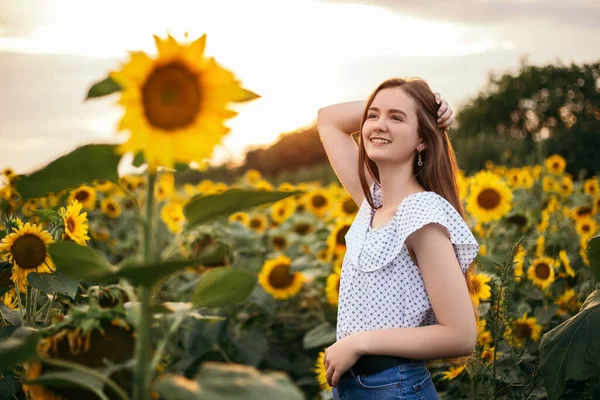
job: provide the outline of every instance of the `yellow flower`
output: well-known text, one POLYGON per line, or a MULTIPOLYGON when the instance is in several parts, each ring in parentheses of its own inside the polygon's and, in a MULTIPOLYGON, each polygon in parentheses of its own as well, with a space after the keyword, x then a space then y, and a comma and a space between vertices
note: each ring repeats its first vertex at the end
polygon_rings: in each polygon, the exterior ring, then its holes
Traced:
POLYGON ((447 380, 452 380, 456 378, 464 371, 465 371, 465 366, 457 366, 459 367, 452 366, 454 367, 450 367, 448 371, 444 371, 442 374, 442 379, 447 380))
POLYGON ((131 134, 126 142, 118 148, 121 153, 143 151, 150 171, 156 171, 157 166, 173 167, 176 161, 184 163, 199 162, 211 156, 213 149, 230 130, 224 125, 224 121, 235 116, 236 112, 228 108, 229 103, 249 100, 259 97, 241 88, 239 83, 231 72, 223 68, 213 59, 205 57, 206 34, 190 43, 180 44, 169 34, 165 40, 154 35, 158 54, 155 59, 142 52, 130 52, 130 60, 118 71, 111 73, 111 77, 123 88, 119 102, 126 109, 119 125, 119 130, 129 130, 131 134))
POLYGON ((471 298, 476 299, 475 304, 478 305, 480 300, 486 300, 490 298, 491 294, 491 289, 488 283, 492 278, 482 272, 477 274, 468 276, 471 284, 470 289, 471 298))
POLYGON ((591 216, 592 216, 593 212, 593 207, 587 206, 580 206, 573 209, 572 213, 572 217, 576 220, 582 219, 586 219, 591 216))
POLYGON ((270 191, 271 191, 274 189, 273 185, 269 182, 262 179, 255 183, 254 187, 259 190, 270 191))
POLYGON ((549 257, 539 257, 534 260, 530 266, 528 270, 528 277, 533 283, 535 285, 539 287, 543 290, 546 290, 554 281, 555 274, 554 269, 555 260, 549 257))
POLYGON ((358 205, 355 202, 353 198, 349 195, 345 195, 337 204, 337 215, 344 217, 351 217, 355 216, 359 209, 358 205))
POLYGON ((479 254, 483 256, 486 256, 488 251, 487 250, 487 245, 483 244, 480 247, 479 254))
POLYGON ((329 209, 331 204, 331 200, 329 196, 325 190, 321 189, 316 189, 308 194, 306 198, 305 203, 307 209, 317 216, 320 217, 324 216, 329 209))
POLYGON ((504 216, 511 210, 513 194, 509 187, 502 181, 500 177, 487 171, 483 171, 476 174, 472 181, 472 185, 470 190, 470 194, 467 200, 467 211, 472 214, 477 221, 483 223, 500 220, 504 216))
POLYGON ((262 175, 261 175, 260 171, 259 171, 255 169, 250 169, 246 171, 244 179, 249 185, 253 186, 259 181, 262 179, 262 175))
POLYGON ((258 279, 260 284, 266 292, 271 294, 276 299, 287 299, 297 294, 301 289, 304 279, 303 273, 298 272, 290 273, 291 259, 283 255, 280 255, 275 258, 267 260, 264 264, 259 274, 258 279))
POLYGON ((250 218, 248 225, 249 228, 259 233, 262 233, 267 229, 268 225, 267 217, 265 215, 261 214, 253 214, 250 218))
POLYGON ((337 223, 329 235, 327 240, 328 246, 330 250, 330 255, 332 258, 334 254, 340 255, 338 254, 345 252, 346 246, 345 236, 350 228, 352 224, 352 220, 348 218, 343 219, 339 219, 337 223))
POLYGON ((111 181, 105 180, 97 180, 93 182, 95 190, 99 192, 110 192, 113 188, 113 184, 111 181))
POLYGON ((575 272, 573 270, 571 266, 570 261, 565 250, 561 250, 559 253, 559 258, 565 269, 565 274, 570 277, 574 277, 575 276, 575 272))
POLYGON ((520 186, 521 182, 521 173, 519 169, 517 168, 513 168, 508 171, 507 172, 506 177, 508 185, 512 188, 517 188, 520 186))
POLYGON ((295 208, 295 203, 293 199, 285 199, 280 201, 279 201, 271 206, 270 211, 271 218, 275 223, 280 224, 284 222, 288 219, 294 214, 295 208))
POLYGON ((109 197, 107 197, 103 199, 101 203, 101 207, 102 213, 106 215, 111 218, 118 218, 121 213, 121 208, 118 202, 116 202, 113 198, 109 197))
POLYGON ((594 175, 594 177, 587 179, 584 183, 584 192, 593 197, 597 196, 600 192, 600 187, 598 179, 594 175))
POLYGON ((288 247, 289 243, 287 238, 285 234, 281 233, 275 233, 271 235, 270 236, 270 241, 274 249, 278 251, 282 251, 286 249, 288 247))
POLYGON ((563 173, 566 166, 566 160, 559 155, 555 154, 546 159, 544 163, 548 172, 552 173, 551 174, 559 176, 563 173))
POLYGON ((13 310, 17 310, 18 308, 18 301, 16 293, 16 289, 12 288, 3 295, 1 299, 4 305, 13 310))
POLYGON ((522 317, 512 324, 508 326, 505 332, 505 336, 515 348, 521 348, 524 346, 525 340, 530 339, 535 342, 536 342, 540 339, 542 328, 537 322, 536 317, 528 317, 526 312, 522 317))
MULTIPOLYGON (((484 348, 481 354, 482 361, 487 365, 491 364, 494 358, 495 347, 488 347, 484 348)), ((499 352, 496 352, 496 360, 501 354, 502 356, 502 352, 497 351, 499 352)))
POLYGON ((590 239, 598 231, 599 225, 594 219, 590 218, 583 218, 576 221, 576 229, 581 238, 586 239, 590 239))
POLYGON ((596 214, 600 213, 600 196, 599 196, 594 199, 593 208, 593 212, 596 214))
POLYGON ((78 188, 72 191, 70 195, 68 203, 73 203, 75 200, 81 203, 83 209, 92 210, 96 208, 96 201, 97 195, 95 189, 87 185, 83 185, 78 188))
POLYGON ((159 178, 155 188, 156 192, 156 200, 159 201, 167 200, 173 193, 175 188, 174 189, 175 178, 173 173, 168 172, 164 172, 159 175, 159 178))
POLYGON ((317 381, 318 381, 319 385, 322 390, 332 390, 327 381, 327 372, 324 363, 325 351, 321 351, 318 355, 312 371, 315 372, 317 381))
POLYGON ((560 192, 561 190, 561 185, 555 179, 550 176, 544 176, 542 180, 542 187, 544 192, 552 193, 553 192, 560 192))
POLYGON ((183 229, 183 225, 185 221, 185 216, 183 213, 183 205, 178 202, 169 202, 162 207, 161 212, 161 218, 169 230, 171 232, 175 234, 181 233, 183 229))
POLYGON ((477 322, 477 341, 478 345, 482 347, 486 347, 492 340, 491 332, 486 330, 486 325, 487 321, 484 319, 479 319, 477 322))
POLYGON ((80 245, 86 245, 86 242, 91 239, 88 235, 88 229, 89 229, 87 217, 87 212, 81 213, 82 205, 76 200, 66 208, 62 207, 59 211, 60 216, 63 218, 64 230, 63 239, 69 239, 80 245))
POLYGON ((523 275, 523 271, 524 259, 527 252, 523 246, 519 244, 516 252, 514 257, 514 261, 515 265, 514 272, 515 281, 519 283, 523 275))
POLYGON ((545 241, 545 236, 543 235, 539 235, 536 241, 536 257, 540 258, 541 257, 542 257, 544 253, 545 241))
POLYGON ((328 302, 333 305, 338 305, 339 289, 340 279, 340 275, 336 273, 331 273, 327 278, 325 291, 328 302))
POLYGON ((564 176, 561 180, 560 185, 561 187, 560 194, 566 197, 570 195, 573 191, 573 181, 571 177, 569 176, 564 176))
POLYGON ((556 314, 559 316, 566 315, 573 311, 577 311, 581 307, 581 303, 577 297, 575 291, 571 288, 569 288, 556 299, 554 303, 558 305, 559 307, 556 314))
POLYGON ((244 212, 236 212, 228 217, 228 222, 230 223, 234 222, 238 222, 246 226, 248 226, 248 225, 250 221, 250 217, 248 213, 244 212))
POLYGON ((25 288, 27 275, 32 272, 51 274, 55 271, 55 267, 47 250, 47 246, 54 242, 50 234, 36 225, 28 222, 18 228, 13 228, 13 232, 4 237, 0 243, 0 252, 3 258, 13 264, 12 274, 11 279, 21 288, 25 288))

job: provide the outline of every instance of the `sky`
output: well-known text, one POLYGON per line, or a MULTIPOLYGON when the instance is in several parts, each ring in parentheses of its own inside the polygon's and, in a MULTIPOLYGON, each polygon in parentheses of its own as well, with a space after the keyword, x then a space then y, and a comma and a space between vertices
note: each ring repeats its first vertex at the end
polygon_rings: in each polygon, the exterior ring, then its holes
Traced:
POLYGON ((255 146, 266 146, 280 135, 314 123, 319 108, 333 103, 363 99, 384 79, 395 76, 421 76, 457 110, 486 85, 489 75, 516 71, 525 56, 531 64, 599 62, 600 52, 596 38, 600 37, 600 3, 595 0, 443 0, 396 1, 392 0, 174 0, 166 1, 114 0, 0 0, 0 168, 11 167, 18 173, 28 173, 83 144, 92 143, 118 143, 126 140, 126 134, 117 132, 116 127, 123 110, 116 103, 117 95, 85 101, 85 95, 90 86, 126 61, 128 50, 140 50, 155 54, 153 34, 165 37, 168 33, 181 40, 187 31, 192 39, 207 33, 206 53, 234 72, 245 87, 259 94, 262 98, 237 107, 241 114, 226 123, 233 129, 213 155, 213 163, 243 159, 244 151, 255 146))

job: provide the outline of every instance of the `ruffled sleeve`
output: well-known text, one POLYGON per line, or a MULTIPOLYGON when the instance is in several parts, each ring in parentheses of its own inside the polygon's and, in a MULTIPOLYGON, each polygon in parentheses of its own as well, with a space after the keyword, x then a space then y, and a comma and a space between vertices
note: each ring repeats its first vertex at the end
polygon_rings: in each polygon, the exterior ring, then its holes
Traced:
MULTIPOLYGON (((385 267, 399 256, 409 235, 426 225, 432 223, 443 225, 447 230, 462 272, 465 273, 467 269, 479 252, 479 245, 465 222, 453 206, 441 196, 433 192, 420 192, 407 197, 400 205, 392 220, 386 225, 366 236, 364 241, 354 248, 351 252, 350 257, 358 269, 364 272, 370 272, 385 267)), ((361 215, 362 229, 370 230, 370 215, 361 215)), ((354 238, 359 239, 358 234, 354 238)))

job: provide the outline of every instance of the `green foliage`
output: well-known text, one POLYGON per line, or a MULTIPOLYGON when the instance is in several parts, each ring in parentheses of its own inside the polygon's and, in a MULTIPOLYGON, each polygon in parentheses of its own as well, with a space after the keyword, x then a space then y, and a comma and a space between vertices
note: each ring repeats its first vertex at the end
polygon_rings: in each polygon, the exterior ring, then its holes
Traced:
POLYGON ((104 144, 93 144, 80 147, 66 155, 60 157, 50 163, 43 168, 30 174, 17 177, 16 188, 23 199, 44 197, 44 195, 78 187, 82 184, 90 183, 96 180, 107 180, 113 182, 118 182, 118 166, 121 156, 116 153, 116 146, 104 144))

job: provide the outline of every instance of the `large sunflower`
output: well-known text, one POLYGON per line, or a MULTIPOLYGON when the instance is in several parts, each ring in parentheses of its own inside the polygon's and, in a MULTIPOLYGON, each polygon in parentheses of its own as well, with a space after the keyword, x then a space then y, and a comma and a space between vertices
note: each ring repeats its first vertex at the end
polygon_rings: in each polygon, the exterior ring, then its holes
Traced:
POLYGON ((555 274, 554 270, 555 260, 549 257, 539 257, 534 260, 531 264, 527 272, 529 278, 533 283, 535 285, 539 287, 543 290, 545 290, 554 282, 555 274))
POLYGON ((47 246, 54 242, 49 232, 43 230, 38 226, 28 222, 18 228, 13 228, 13 232, 6 236, 0 243, 0 252, 3 258, 13 264, 13 272, 11 278, 22 289, 25 285, 27 276, 30 272, 45 273, 52 273, 56 270, 47 250, 47 246))
POLYGON ((72 203, 76 201, 82 204, 82 208, 92 210, 96 208, 96 203, 97 195, 96 190, 92 187, 87 185, 83 185, 78 188, 72 191, 68 202, 72 203))
POLYGON ((512 206, 513 193, 500 177, 495 174, 488 171, 481 171, 473 178, 469 196, 467 200, 467 209, 474 217, 478 221, 484 223, 499 220, 511 210, 512 206))
POLYGON ((131 52, 129 62, 119 71, 111 73, 111 77, 124 88, 119 102, 126 109, 119 126, 119 130, 129 130, 131 134, 127 142, 120 146, 120 152, 134 152, 143 151, 150 170, 155 171, 158 165, 173 167, 176 161, 187 163, 210 157, 214 148, 230 130, 222 123, 238 113, 227 108, 229 103, 251 100, 259 96, 242 88, 232 73, 222 67, 213 59, 205 57, 206 34, 190 43, 178 43, 171 35, 164 39, 154 36, 158 54, 155 59, 142 52, 131 52))
POLYGON ((86 242, 91 239, 88 235, 88 227, 87 212, 81 213, 82 205, 76 200, 67 207, 68 208, 61 207, 59 213, 63 219, 64 225, 64 230, 63 239, 69 239, 80 245, 86 245, 86 242))
POLYGON ((290 268, 292 260, 284 255, 279 255, 277 258, 270 259, 265 262, 259 275, 259 282, 266 292, 270 293, 275 299, 287 299, 293 296, 299 292, 302 286, 304 279, 303 274, 299 272, 291 273, 290 268))

